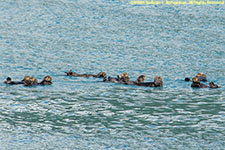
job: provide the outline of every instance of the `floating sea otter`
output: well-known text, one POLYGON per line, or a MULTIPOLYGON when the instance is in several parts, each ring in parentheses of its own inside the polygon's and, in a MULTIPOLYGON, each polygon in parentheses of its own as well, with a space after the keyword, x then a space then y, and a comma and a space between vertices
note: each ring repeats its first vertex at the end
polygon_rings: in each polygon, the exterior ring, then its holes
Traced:
POLYGON ((191 87, 198 88, 208 88, 208 86, 201 83, 200 84, 200 79, 198 77, 194 77, 193 76, 192 81, 191 87))
POLYGON ((15 85, 19 84, 23 84, 23 81, 11 81, 13 80, 9 77, 7 77, 6 81, 3 83, 8 84, 15 85))
MULTIPOLYGON (((200 79, 200 81, 207 82, 207 78, 205 74, 203 73, 196 73, 198 74, 194 77, 196 77, 200 79)), ((192 81, 190 78, 186 77, 185 80, 187 82, 192 81)))
POLYGON ((129 81, 129 77, 127 73, 125 72, 121 74, 121 78, 118 74, 117 77, 117 78, 108 77, 108 80, 105 75, 103 81, 106 82, 106 81, 116 83, 125 84, 127 84, 125 83, 129 81))
POLYGON ((69 72, 65 72, 67 76, 71 76, 82 77, 91 77, 100 78, 104 78, 105 75, 106 77, 106 73, 104 72, 100 72, 96 75, 92 74, 79 74, 74 72, 73 73, 71 69, 69 72))
POLYGON ((13 80, 9 77, 7 77, 6 81, 3 83, 8 84, 15 85, 20 84, 24 84, 24 81, 29 79, 31 77, 27 76, 24 76, 23 80, 19 81, 11 81, 13 80))
POLYGON ((52 84, 51 80, 52 82, 52 77, 50 76, 45 76, 43 80, 38 84, 43 85, 51 85, 52 84))
POLYGON ((24 80, 23 83, 24 81, 24 86, 28 86, 41 85, 50 85, 52 84, 51 80, 52 82, 52 77, 50 76, 45 76, 41 82, 39 84, 38 81, 36 78, 27 76, 25 78, 24 76, 24 80))
POLYGON ((18 84, 24 84, 24 86, 28 86, 41 85, 48 85, 52 84, 51 79, 52 81, 52 77, 48 76, 44 77, 43 81, 39 83, 38 82, 36 78, 28 76, 24 76, 23 80, 21 81, 12 81, 12 80, 9 76, 4 83, 7 84, 15 85, 18 84))
POLYGON ((130 79, 127 73, 125 72, 124 71, 121 75, 121 77, 119 76, 117 76, 118 79, 123 82, 128 82, 130 79))
POLYGON ((122 74, 123 76, 122 75, 122 80, 123 84, 134 85, 139 85, 140 83, 144 83, 145 77, 144 75, 140 75, 137 79, 138 80, 134 81, 129 80, 129 78, 127 74, 122 74))
POLYGON ((198 88, 220 88, 220 87, 212 82, 209 83, 209 86, 205 85, 201 83, 200 84, 200 79, 198 77, 194 77, 192 80, 192 84, 191 87, 198 88))
POLYGON ((136 84, 139 86, 153 87, 162 87, 163 85, 163 81, 161 76, 157 76, 154 78, 154 82, 142 82, 136 84))
POLYGON ((38 81, 35 77, 31 77, 27 76, 26 79, 24 79, 23 83, 24 81, 24 86, 31 86, 38 85, 38 81))

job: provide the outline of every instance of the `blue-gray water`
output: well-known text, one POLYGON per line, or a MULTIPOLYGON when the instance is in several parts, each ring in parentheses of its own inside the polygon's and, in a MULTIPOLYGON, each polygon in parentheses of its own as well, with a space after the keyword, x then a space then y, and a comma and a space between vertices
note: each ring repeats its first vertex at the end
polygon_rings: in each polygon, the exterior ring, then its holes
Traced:
POLYGON ((0 121, 0 149, 4 150, 45 149, 53 150, 70 149, 148 149, 162 150, 171 149, 187 150, 191 149, 198 150, 204 149, 223 150, 225 146, 225 29, 225 5, 165 5, 131 6, 128 1, 110 0, 100 1, 72 0, 0 0, 0 121), (155 75, 162 75, 164 82, 164 88, 148 88, 99 82, 102 79, 72 77, 64 76, 64 72, 71 69, 79 73, 91 73, 95 74, 103 70, 110 76, 115 76, 127 71, 133 81, 141 74, 146 75, 146 81, 152 81, 155 75), (26 87, 20 85, 10 86, 3 83, 8 75, 18 81, 22 79, 24 75, 36 76, 40 82, 44 76, 49 75, 53 77, 53 85, 48 86, 26 87), (219 89, 191 89, 190 84, 182 81, 186 76, 192 77, 199 72, 205 72, 209 80, 223 87, 219 89))

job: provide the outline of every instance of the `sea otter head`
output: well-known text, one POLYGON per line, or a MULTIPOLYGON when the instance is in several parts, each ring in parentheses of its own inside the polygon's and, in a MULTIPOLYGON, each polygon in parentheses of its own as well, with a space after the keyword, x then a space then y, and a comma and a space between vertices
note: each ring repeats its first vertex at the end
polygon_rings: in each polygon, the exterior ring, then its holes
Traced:
POLYGON ((6 81, 9 82, 12 80, 10 77, 7 77, 6 81))
POLYGON ((104 77, 102 78, 106 77, 106 73, 104 72, 99 72, 97 75, 98 78, 104 77))
POLYGON ((45 76, 43 80, 44 81, 51 82, 52 81, 52 77, 50 76, 45 76))
POLYGON ((209 85, 210 88, 219 88, 221 87, 215 84, 213 83, 215 82, 210 82, 209 85))
POLYGON ((124 71, 121 75, 121 77, 128 77, 128 74, 125 72, 124 71))
POLYGON ((30 77, 30 80, 33 81, 31 82, 35 84, 39 82, 38 81, 35 77, 30 77))
POLYGON ((195 76, 201 80, 199 81, 207 81, 207 78, 205 74, 203 73, 199 73, 195 76))
POLYGON ((30 76, 24 76, 23 81, 22 79, 23 82, 29 80, 30 78, 30 76))
POLYGON ((216 85, 212 82, 210 82, 209 85, 210 87, 214 87, 216 85))
POLYGON ((191 79, 187 77, 186 76, 185 81, 187 81, 187 82, 191 81, 191 79))
POLYGON ((68 75, 73 75, 71 74, 73 73, 71 69, 69 72, 64 72, 68 75))
POLYGON ((157 76, 154 78, 154 82, 156 86, 162 87, 163 85, 162 77, 161 76, 157 76))
POLYGON ((9 77, 7 77, 5 82, 3 83, 10 84, 12 79, 9 77))
POLYGON ((193 83, 200 83, 200 79, 197 77, 193 77, 192 80, 193 83))
POLYGON ((123 82, 128 82, 129 81, 129 77, 127 73, 125 72, 124 72, 121 74, 121 78, 123 82))
POLYGON ((137 79, 136 81, 137 83, 144 82, 145 78, 145 76, 144 75, 140 75, 137 79))

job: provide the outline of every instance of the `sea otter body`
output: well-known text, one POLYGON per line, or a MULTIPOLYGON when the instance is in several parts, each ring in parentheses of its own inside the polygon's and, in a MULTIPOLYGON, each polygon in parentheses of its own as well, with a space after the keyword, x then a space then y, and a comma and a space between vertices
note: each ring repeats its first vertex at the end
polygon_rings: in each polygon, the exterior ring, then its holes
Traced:
POLYGON ((13 85, 22 84, 24 83, 21 81, 11 81, 13 80, 9 77, 7 77, 6 81, 3 83, 13 85))
POLYGON ((154 87, 162 87, 163 85, 163 81, 161 76, 157 76, 154 78, 154 82, 145 82, 137 83, 138 86, 154 87))
POLYGON ((124 84, 133 85, 137 85, 137 86, 142 83, 144 82, 145 78, 145 76, 144 75, 140 75, 137 79, 136 81, 129 81, 131 80, 126 81, 126 78, 124 82, 123 80, 124 84))
POLYGON ((92 74, 79 74, 74 72, 73 73, 71 69, 69 72, 65 72, 67 76, 71 76, 82 77, 89 77, 102 78, 107 75, 106 74, 105 72, 100 72, 96 75, 92 74))
POLYGON ((129 78, 128 74, 125 72, 121 74, 121 78, 118 74, 117 77, 117 78, 108 77, 108 78, 107 80, 105 76, 103 80, 105 83, 106 81, 109 82, 116 83, 125 84, 129 84, 130 82, 130 84, 134 82, 132 81, 130 81, 129 78))
POLYGON ((24 82, 24 86, 31 86, 38 85, 38 80, 34 77, 27 77, 22 81, 24 82))
MULTIPOLYGON (((208 81, 206 75, 203 73, 196 73, 198 74, 194 77, 200 78, 198 79, 203 82, 207 82, 208 81)), ((192 81, 189 77, 186 77, 184 80, 187 82, 192 81)))
POLYGON ((45 76, 43 80, 38 84, 43 85, 51 85, 52 84, 51 80, 52 82, 52 77, 50 76, 45 76))
POLYGON ((30 79, 30 76, 24 76, 23 80, 19 81, 12 81, 12 80, 9 76, 4 83, 7 84, 15 85, 20 84, 24 84, 24 82, 30 79))

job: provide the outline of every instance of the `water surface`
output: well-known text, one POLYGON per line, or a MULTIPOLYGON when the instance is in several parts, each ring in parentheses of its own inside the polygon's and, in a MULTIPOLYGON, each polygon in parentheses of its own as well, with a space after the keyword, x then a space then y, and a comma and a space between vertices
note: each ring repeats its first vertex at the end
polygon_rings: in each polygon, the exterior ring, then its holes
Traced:
POLYGON ((0 141, 1 149, 124 149, 205 149, 214 149, 221 150, 225 148, 225 67, 225 5, 156 5, 140 6, 130 5, 128 1, 110 0, 104 1, 52 0, 42 1, 32 0, 28 1, 22 0, 0 0, 0 82, 0 141), (96 74, 101 71, 105 71, 108 75, 113 77, 127 71, 132 80, 136 80, 137 76, 144 74, 147 81, 152 81, 155 75, 163 76, 164 88, 153 88, 139 87, 109 83, 102 83, 102 79, 70 77, 64 76, 64 72, 71 69, 79 73, 91 73, 96 74), (19 85, 14 86, 6 85, 2 82, 9 76, 16 80, 21 80, 24 75, 36 76, 40 82, 44 76, 49 75, 53 77, 53 85, 48 86, 26 87, 19 85), (199 72, 205 72, 209 80, 223 86, 219 89, 191 89, 190 84, 183 82, 184 77, 192 77, 199 72))

